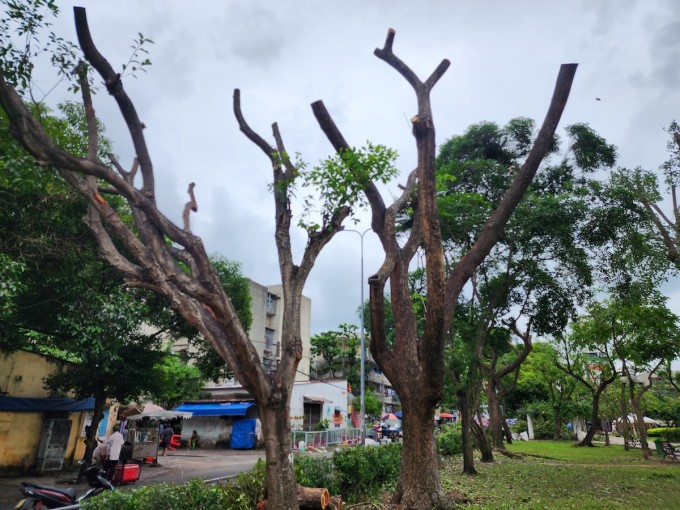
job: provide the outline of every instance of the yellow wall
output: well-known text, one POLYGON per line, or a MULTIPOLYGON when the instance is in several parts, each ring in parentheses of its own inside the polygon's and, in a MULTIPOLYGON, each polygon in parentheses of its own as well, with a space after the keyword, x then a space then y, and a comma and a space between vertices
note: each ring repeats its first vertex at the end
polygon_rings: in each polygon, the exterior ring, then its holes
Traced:
MULTIPOLYGON (((0 469, 25 469, 35 464, 43 426, 43 412, 0 412, 0 469)), ((49 393, 43 387, 43 380, 50 373, 63 366, 63 362, 37 354, 24 351, 17 351, 11 354, 0 353, 0 392, 10 397, 41 398, 50 397, 49 393)), ((68 417, 72 422, 65 458, 67 465, 70 461, 82 459, 85 449, 82 432, 86 412, 68 413, 68 417)), ((118 404, 111 407, 107 431, 109 431, 116 420, 118 404)))
POLYGON ((10 354, 0 352, 0 392, 6 395, 14 397, 44 398, 50 396, 43 386, 45 377, 54 371, 63 366, 64 362, 37 354, 24 351, 16 351, 10 354))

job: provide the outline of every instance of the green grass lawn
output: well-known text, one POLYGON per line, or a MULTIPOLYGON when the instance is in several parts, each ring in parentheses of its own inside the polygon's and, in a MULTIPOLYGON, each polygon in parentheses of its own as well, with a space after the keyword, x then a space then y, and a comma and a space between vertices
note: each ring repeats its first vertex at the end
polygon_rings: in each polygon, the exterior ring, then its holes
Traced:
POLYGON ((626 452, 620 445, 574 448, 570 442, 532 441, 512 444, 508 447, 512 452, 521 454, 523 458, 512 458, 496 455, 496 462, 492 464, 477 462, 475 466, 479 474, 475 476, 462 476, 462 457, 444 458, 441 472, 444 489, 462 507, 484 509, 680 509, 680 462, 660 461, 656 456, 651 461, 643 461, 640 449, 626 452))

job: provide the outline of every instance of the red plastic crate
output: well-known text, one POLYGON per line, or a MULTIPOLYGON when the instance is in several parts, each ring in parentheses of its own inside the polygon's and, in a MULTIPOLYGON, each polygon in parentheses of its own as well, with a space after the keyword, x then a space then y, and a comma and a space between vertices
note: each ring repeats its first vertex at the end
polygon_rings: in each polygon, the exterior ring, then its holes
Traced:
POLYGON ((125 464, 117 464, 115 472, 112 482, 121 484, 128 483, 134 483, 139 479, 140 475, 140 465, 135 463, 129 463, 125 464))

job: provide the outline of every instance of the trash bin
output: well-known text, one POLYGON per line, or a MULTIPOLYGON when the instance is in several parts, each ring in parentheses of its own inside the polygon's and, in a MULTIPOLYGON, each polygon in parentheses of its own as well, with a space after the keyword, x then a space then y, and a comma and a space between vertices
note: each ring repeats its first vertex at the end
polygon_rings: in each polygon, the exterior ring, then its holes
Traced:
POLYGON ((657 455, 663 458, 664 458, 666 454, 665 453, 662 445, 664 441, 662 438, 658 438, 654 440, 657 455))

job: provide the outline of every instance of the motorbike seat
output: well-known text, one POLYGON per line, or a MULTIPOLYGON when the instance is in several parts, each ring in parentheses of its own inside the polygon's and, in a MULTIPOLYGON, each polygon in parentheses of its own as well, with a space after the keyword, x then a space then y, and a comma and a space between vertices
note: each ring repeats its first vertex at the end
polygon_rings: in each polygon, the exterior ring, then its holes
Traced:
POLYGON ((63 494, 70 498, 70 499, 75 500, 77 495, 77 492, 75 488, 71 487, 64 488, 38 484, 22 482, 22 485, 42 490, 46 490, 63 494))

